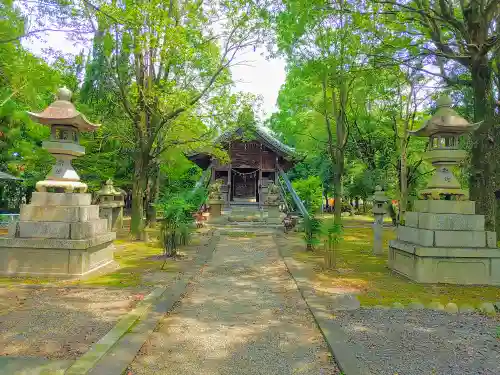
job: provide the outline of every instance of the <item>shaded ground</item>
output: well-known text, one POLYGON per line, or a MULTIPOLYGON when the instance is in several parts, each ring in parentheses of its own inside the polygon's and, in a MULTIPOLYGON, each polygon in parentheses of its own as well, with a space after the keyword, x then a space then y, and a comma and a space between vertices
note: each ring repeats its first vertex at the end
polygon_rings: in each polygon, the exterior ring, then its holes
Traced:
POLYGON ((500 338, 496 338, 497 321, 475 314, 461 314, 455 315, 429 310, 385 310, 361 309, 356 311, 336 313, 335 319, 342 327, 349 341, 363 349, 356 351, 357 359, 365 363, 373 374, 382 375, 418 375, 425 374, 454 375, 458 374, 489 375, 500 375, 500 338))
MULTIPOLYGON (((156 286, 169 286, 179 278, 187 267, 194 262, 202 248, 207 245, 209 236, 205 234, 196 234, 191 245, 179 249, 181 256, 176 259, 168 259, 163 270, 160 269, 165 260, 159 257, 163 250, 157 245, 126 240, 116 241, 115 259, 121 268, 105 273, 100 271, 82 280, 74 281, 65 281, 53 279, 13 277, 0 277, 0 356, 41 358, 58 359, 74 359, 88 350, 90 346, 106 334, 123 315, 129 311, 156 286)), ((2 373, 2 361, 0 361, 0 373, 2 373)))
POLYGON ((451 302, 459 304, 466 303, 476 305, 486 301, 491 302, 500 301, 500 288, 492 286, 466 286, 439 284, 419 284, 412 281, 391 271, 387 266, 388 250, 388 241, 396 236, 393 229, 385 229, 383 234, 384 246, 384 254, 380 256, 372 255, 373 237, 372 230, 370 226, 363 228, 345 228, 342 241, 337 252, 337 270, 324 270, 324 255, 321 248, 313 252, 306 252, 301 233, 288 233, 286 245, 291 252, 294 258, 310 270, 310 277, 317 290, 332 294, 349 292, 357 294, 361 304, 365 306, 384 305, 389 305, 396 301, 406 304, 416 300, 426 303, 438 301, 444 304, 451 302))
POLYGON ((0 288, 0 298, 3 308, 0 318, 0 356, 31 356, 44 357, 52 359, 73 359, 85 352, 93 342, 98 340, 111 329, 120 317, 131 309, 141 297, 144 291, 95 288, 90 289, 70 288, 36 288, 12 289, 0 288))
POLYGON ((231 374, 312 374, 337 374, 338 370, 328 355, 326 346, 307 308, 278 253, 271 237, 245 238, 223 236, 209 265, 204 271, 197 283, 193 284, 185 297, 143 347, 131 366, 132 374, 205 374, 210 375, 231 374))

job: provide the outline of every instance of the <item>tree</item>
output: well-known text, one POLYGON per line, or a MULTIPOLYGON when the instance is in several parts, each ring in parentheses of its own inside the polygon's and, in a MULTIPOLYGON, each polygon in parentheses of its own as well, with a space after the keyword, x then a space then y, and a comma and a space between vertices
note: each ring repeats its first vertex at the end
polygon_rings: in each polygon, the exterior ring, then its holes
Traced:
MULTIPOLYGON (((228 70, 240 50, 256 44, 259 39, 258 30, 252 8, 243 2, 223 2, 218 9, 215 3, 186 3, 174 0, 168 2, 138 0, 122 4, 96 3, 92 5, 98 39, 94 38, 94 60, 106 62, 106 77, 110 78, 110 89, 127 118, 126 131, 133 146, 134 171, 132 180, 132 232, 138 235, 143 225, 144 195, 150 181, 156 181, 162 155, 168 150, 179 145, 208 142, 214 135, 219 124, 214 116, 204 119, 204 115, 216 113, 220 109, 221 97, 228 97, 231 81, 228 70), (220 32, 215 32, 215 22, 220 32)), ((95 81, 90 80, 91 87, 96 87, 95 81)))
POLYGON ((456 88, 472 90, 474 101, 474 122, 482 121, 482 126, 472 135, 470 189, 470 197, 477 202, 478 211, 486 215, 486 228, 493 229, 495 224, 495 205, 493 193, 496 189, 495 164, 489 161, 496 159, 495 143, 498 136, 494 126, 496 122, 494 83, 498 76, 498 54, 500 50, 500 39, 498 33, 500 3, 498 0, 459 2, 448 0, 416 0, 408 2, 377 0, 373 9, 387 27, 376 32, 383 40, 386 58, 393 59, 398 63, 417 67, 428 74, 439 77, 447 84, 456 88), (408 42, 407 47, 394 42, 397 37, 408 42), (428 65, 434 65, 438 68, 437 72, 429 70, 428 65))
MULTIPOLYGON (((23 179, 24 192, 28 200, 36 182, 44 178, 51 164, 51 156, 41 147, 42 141, 48 137, 49 129, 31 121, 25 111, 41 110, 54 100, 55 89, 71 78, 56 68, 48 65, 45 61, 32 55, 18 42, 0 44, 0 170, 11 173, 23 179)), ((7 37, 16 33, 16 27, 9 27, 9 24, 15 25, 21 22, 20 15, 13 7, 12 3, 2 3, 2 10, 6 10, 4 19, 0 20, 0 35, 7 37)))

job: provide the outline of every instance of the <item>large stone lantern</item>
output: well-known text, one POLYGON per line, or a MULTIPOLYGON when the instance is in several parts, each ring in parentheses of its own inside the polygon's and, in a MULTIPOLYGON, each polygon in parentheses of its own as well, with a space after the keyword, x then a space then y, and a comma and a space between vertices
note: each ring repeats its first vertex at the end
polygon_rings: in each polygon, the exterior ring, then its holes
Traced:
POLYGON ((468 199, 468 192, 461 187, 453 172, 453 168, 466 158, 467 152, 459 149, 459 137, 477 128, 479 124, 471 124, 466 120, 457 114, 451 107, 452 101, 448 96, 443 96, 437 102, 437 111, 421 128, 413 132, 409 132, 412 136, 429 137, 429 148, 424 155, 424 158, 430 162, 436 168, 425 190, 421 191, 420 194, 423 199, 452 199, 461 200, 468 199))
POLYGON ((41 113, 28 113, 31 117, 40 123, 51 127, 51 138, 42 144, 56 159, 56 163, 45 180, 36 184, 37 191, 33 192, 30 204, 20 205, 20 221, 10 224, 8 236, 0 238, 0 274, 18 275, 42 275, 68 278, 79 277, 113 264, 114 241, 116 234, 108 230, 108 220, 99 218, 99 206, 91 204, 91 195, 85 192, 88 186, 81 182, 76 172, 71 165, 71 159, 84 154, 84 149, 78 142, 80 131, 91 131, 99 126, 91 123, 71 104, 71 91, 62 87, 57 94, 57 100, 41 113))
POLYGON ((390 241, 388 265, 393 270, 415 281, 423 283, 444 283, 459 284, 500 285, 500 251, 496 246, 496 232, 485 231, 485 216, 475 214, 475 202, 468 200, 468 191, 462 188, 453 174, 452 168, 458 164, 467 154, 458 148, 459 136, 477 128, 478 124, 470 124, 451 108, 451 100, 446 97, 439 99, 437 113, 412 135, 430 137, 430 146, 425 156, 437 168, 427 187, 419 194, 423 199, 414 201, 413 210, 405 214, 405 225, 400 225, 397 229, 397 239, 390 241))
POLYGON ((93 131, 101 125, 90 123, 84 115, 79 112, 71 102, 72 92, 66 88, 62 88, 58 90, 55 101, 41 113, 36 113, 28 112, 31 118, 38 122, 51 128, 51 133, 50 140, 43 142, 43 147, 55 157, 56 161, 51 171, 46 178, 46 180, 37 182, 36 186, 36 190, 40 192, 48 191, 53 189, 56 192, 79 192, 83 193, 87 191, 87 184, 80 182, 80 178, 74 169, 71 164, 72 159, 85 154, 85 148, 79 144, 79 135, 81 131, 93 131))

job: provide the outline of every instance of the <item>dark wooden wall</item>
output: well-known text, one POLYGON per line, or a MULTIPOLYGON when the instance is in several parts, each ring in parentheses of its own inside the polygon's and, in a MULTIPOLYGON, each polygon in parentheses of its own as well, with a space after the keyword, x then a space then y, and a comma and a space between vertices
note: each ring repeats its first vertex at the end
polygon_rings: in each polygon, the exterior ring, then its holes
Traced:
POLYGON ((261 168, 264 170, 275 170, 276 157, 277 155, 271 150, 256 141, 249 142, 232 142, 229 152, 231 160, 231 164, 232 168, 261 168))

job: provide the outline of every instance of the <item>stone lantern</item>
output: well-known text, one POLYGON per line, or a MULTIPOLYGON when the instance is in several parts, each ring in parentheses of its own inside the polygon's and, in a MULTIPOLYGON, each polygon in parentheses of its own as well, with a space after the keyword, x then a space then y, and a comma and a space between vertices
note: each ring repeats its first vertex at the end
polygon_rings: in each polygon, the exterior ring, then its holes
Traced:
POLYGON ((79 144, 79 135, 81 131, 95 131, 100 125, 89 122, 84 115, 79 112, 71 102, 72 92, 66 88, 62 88, 58 90, 55 101, 41 113, 36 113, 28 112, 28 115, 34 120, 51 128, 51 133, 50 140, 43 142, 42 146, 55 157, 56 161, 51 171, 46 178, 46 180, 37 182, 36 186, 36 190, 40 192, 48 191, 52 189, 56 192, 78 192, 83 193, 87 191, 87 185, 81 182, 77 173, 74 169, 71 164, 72 159, 85 154, 85 148, 79 144))
POLYGON ((375 220, 373 226, 374 241, 373 248, 373 255, 379 255, 383 253, 382 241, 383 225, 383 218, 386 211, 386 204, 388 199, 385 195, 380 186, 376 186, 374 195, 373 196, 373 212, 375 220))
POLYGON ((91 204, 91 195, 86 193, 87 185, 81 182, 76 172, 71 165, 71 159, 84 154, 84 148, 78 144, 79 132, 95 130, 98 126, 89 122, 82 114, 78 112, 70 101, 72 92, 62 87, 58 92, 56 101, 40 113, 28 113, 34 120, 51 128, 50 140, 42 144, 56 159, 56 163, 45 180, 36 184, 37 191, 33 192, 30 204, 20 205, 20 221, 10 224, 8 236, 0 238, 0 274, 18 275, 42 275, 67 278, 80 277, 113 263, 114 241, 116 234, 108 230, 108 220, 99 218, 99 206, 91 204))
POLYGON ((222 213, 222 207, 224 204, 221 194, 221 188, 223 184, 223 180, 218 179, 209 186, 209 192, 208 201, 210 217, 211 220, 216 219, 220 217, 222 213))
POLYGON ((451 98, 444 96, 437 101, 437 111, 421 128, 413 132, 409 132, 412 136, 429 137, 429 148, 424 155, 424 158, 428 160, 436 168, 425 190, 421 191, 420 194, 423 199, 449 199, 463 200, 468 199, 468 192, 461 187, 453 172, 453 168, 466 158, 467 152, 459 149, 459 137, 477 128, 479 124, 471 124, 466 120, 457 114, 451 107, 451 98))
POLYGON ((102 219, 107 219, 108 223, 108 230, 115 231, 123 227, 123 216, 124 198, 124 194, 114 188, 112 179, 108 179, 105 184, 100 190, 96 192, 96 195, 99 206, 99 214, 102 219))
POLYGON ((388 265, 393 270, 415 281, 423 283, 437 283, 491 285, 500 285, 500 250, 496 246, 496 232, 485 231, 485 217, 475 213, 475 202, 468 200, 468 191, 461 188, 452 170, 467 154, 458 148, 459 136, 477 128, 479 124, 470 124, 451 108, 451 100, 446 97, 439 99, 436 114, 420 129, 410 134, 429 137, 431 146, 424 156, 437 168, 427 187, 420 194, 422 199, 414 201, 413 210, 405 213, 405 224, 397 227, 397 239, 390 241, 388 265))

